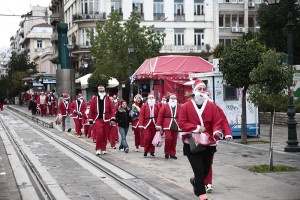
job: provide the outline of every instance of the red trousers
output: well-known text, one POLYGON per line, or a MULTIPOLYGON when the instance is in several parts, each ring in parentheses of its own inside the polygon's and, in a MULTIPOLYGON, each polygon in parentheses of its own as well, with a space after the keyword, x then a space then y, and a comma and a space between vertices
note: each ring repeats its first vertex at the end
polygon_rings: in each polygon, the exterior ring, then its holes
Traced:
POLYGON ((40 115, 42 116, 46 116, 47 108, 46 104, 40 104, 40 113, 41 111, 40 115))
POLYGON ((77 134, 78 135, 82 135, 81 128, 82 130, 82 122, 81 124, 82 120, 77 118, 73 118, 75 125, 75 130, 77 134))
POLYGON ((49 115, 52 116, 52 115, 56 115, 55 108, 55 103, 51 103, 48 107, 49 111, 49 115))
POLYGON ((135 147, 138 148, 139 148, 139 146, 143 147, 144 146, 143 143, 143 139, 142 130, 139 128, 133 128, 133 130, 135 137, 135 147))
POLYGON ((95 130, 94 125, 90 125, 88 136, 90 135, 92 138, 93 142, 96 142, 97 140, 97 136, 94 130, 94 128, 95 130))
POLYGON ((110 124, 110 122, 104 122, 103 119, 98 118, 95 122, 93 132, 97 135, 96 146, 96 150, 106 151, 107 142, 109 130, 110 124))
POLYGON ((111 147, 115 147, 116 145, 116 141, 118 138, 118 126, 116 125, 114 126, 110 126, 109 129, 109 139, 111 146, 111 147))
POLYGON ((177 143, 178 131, 172 130, 164 130, 165 132, 165 149, 164 147, 165 154, 169 154, 171 156, 175 156, 176 154, 176 147, 177 143))
POLYGON ((205 177, 204 181, 204 185, 211 184, 212 184, 212 171, 213 157, 212 159, 212 163, 210 167, 210 169, 207 176, 205 177))
POLYGON ((144 152, 145 152, 149 153, 147 152, 153 153, 155 152, 155 148, 152 143, 152 141, 155 135, 156 131, 156 130, 155 126, 153 122, 151 122, 149 126, 145 129, 143 130, 144 138, 144 152))
POLYGON ((3 110, 3 104, 0 103, 0 109, 3 110))
POLYGON ((86 137, 90 138, 91 136, 90 132, 89 128, 90 130, 90 125, 83 125, 84 129, 84 133, 86 137))

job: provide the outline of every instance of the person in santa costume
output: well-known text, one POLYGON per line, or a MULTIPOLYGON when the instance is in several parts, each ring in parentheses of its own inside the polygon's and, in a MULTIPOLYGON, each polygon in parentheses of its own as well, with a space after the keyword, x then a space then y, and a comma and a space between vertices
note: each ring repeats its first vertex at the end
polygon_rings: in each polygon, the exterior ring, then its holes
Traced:
POLYGON ((56 112, 55 111, 56 98, 53 93, 54 92, 50 92, 48 96, 47 95, 48 108, 50 117, 51 116, 55 116, 56 112))
POLYGON ((170 95, 169 102, 163 105, 159 112, 157 122, 157 129, 163 129, 165 133, 165 149, 164 147, 165 154, 165 158, 167 159, 171 158, 173 159, 177 159, 176 154, 176 149, 178 133, 179 129, 177 121, 179 115, 180 109, 181 106, 177 103, 177 99, 176 94, 172 93, 170 95))
POLYGON ((193 186, 194 190, 194 194, 199 197, 200 200, 206 200, 207 198, 206 191, 204 183, 204 179, 207 175, 210 169, 213 157, 216 150, 216 146, 206 146, 204 150, 200 152, 196 153, 191 152, 189 143, 188 138, 191 132, 196 133, 200 133, 204 132, 210 136, 210 140, 222 138, 223 136, 220 130, 222 121, 221 116, 216 105, 205 98, 203 94, 206 90, 206 85, 200 79, 196 79, 194 85, 193 92, 191 100, 182 105, 179 115, 178 122, 179 127, 183 130, 182 139, 184 144, 183 148, 183 152, 187 157, 190 163, 194 173, 194 177, 189 180, 193 186))
POLYGON ((77 99, 73 101, 70 105, 69 109, 70 109, 69 111, 74 121, 75 125, 75 130, 77 134, 77 137, 80 138, 82 134, 81 130, 82 128, 82 117, 86 109, 86 103, 83 99, 83 95, 82 94, 78 94, 77 97, 77 99))
MULTIPOLYGON (((118 128, 117 123, 115 123, 110 125, 109 130, 108 138, 112 149, 116 149, 116 143, 118 140, 118 128)), ((118 107, 117 101, 114 101, 114 97, 110 97, 112 96, 109 97, 113 103, 113 105, 116 107, 114 108, 116 112, 117 112, 119 105, 118 107)))
POLYGON ((105 154, 107 154, 106 148, 107 144, 108 134, 110 125, 114 125, 115 123, 115 107, 110 99, 108 95, 106 95, 105 88, 103 85, 99 85, 98 88, 98 94, 91 99, 90 104, 90 110, 88 115, 90 124, 95 124, 92 126, 96 126, 93 129, 93 130, 97 136, 96 147, 96 155, 105 154))
POLYGON ((42 116, 46 116, 47 109, 47 105, 48 101, 47 103, 47 98, 43 91, 42 91, 39 96, 37 100, 37 107, 41 108, 40 109, 40 115, 42 116))
MULTIPOLYGON (((217 105, 218 110, 222 118, 221 126, 221 130, 226 140, 228 141, 232 139, 232 132, 226 116, 225 115, 222 109, 217 105)), ((209 193, 213 191, 212 182, 212 164, 211 166, 208 175, 205 177, 204 182, 206 190, 209 193)), ((209 101, 213 102, 213 99, 212 99, 210 94, 209 91, 206 91, 204 95, 209 101)), ((212 162, 213 164, 213 159, 212 162)))
POLYGON ((89 104, 84 112, 83 111, 82 118, 82 126, 84 127, 84 131, 85 137, 91 138, 89 137, 91 137, 91 133, 89 129, 90 129, 90 125, 88 119, 88 115, 90 107, 89 104))
POLYGON ((160 108, 164 106, 166 103, 167 105, 167 99, 165 95, 162 97, 162 98, 161 102, 159 104, 160 108))
POLYGON ((159 110, 159 105, 155 103, 154 93, 149 93, 147 100, 147 103, 143 104, 140 111, 139 122, 139 123, 138 127, 143 129, 144 139, 144 157, 146 157, 149 152, 151 157, 155 157, 155 148, 152 143, 152 141, 156 132, 156 122, 159 110))
MULTIPOLYGON (((65 131, 66 123, 66 119, 69 115, 69 103, 70 97, 67 93, 63 93, 62 95, 63 99, 62 102, 61 100, 58 106, 58 114, 62 115, 62 131, 65 131)), ((68 126, 68 132, 72 131, 71 130, 70 126, 69 128, 68 126)))
POLYGON ((139 147, 141 146, 141 147, 145 146, 143 144, 143 138, 142 129, 138 127, 139 123, 140 109, 143 104, 142 101, 143 99, 141 95, 139 94, 137 94, 134 98, 134 103, 133 103, 131 108, 130 115, 132 123, 132 129, 134 133, 135 139, 135 150, 136 152, 139 151, 139 147))

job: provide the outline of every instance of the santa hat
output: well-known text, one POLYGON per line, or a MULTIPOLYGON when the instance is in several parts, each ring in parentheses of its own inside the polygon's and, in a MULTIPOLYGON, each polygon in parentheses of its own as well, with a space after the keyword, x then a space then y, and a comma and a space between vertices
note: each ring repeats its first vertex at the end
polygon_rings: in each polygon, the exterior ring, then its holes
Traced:
POLYGON ((162 99, 165 99, 166 101, 166 96, 164 95, 163 94, 162 99))
POLYGON ((70 98, 70 96, 66 93, 63 94, 63 99, 66 100, 70 98))
POLYGON ((79 100, 79 98, 83 98, 83 96, 80 92, 77 97, 79 100))
POLYGON ((196 79, 193 86, 194 86, 193 89, 194 87, 193 92, 195 92, 198 87, 201 86, 205 86, 206 87, 205 83, 201 80, 200 79, 196 79))
POLYGON ((104 88, 105 90, 105 88, 101 83, 98 87, 98 91, 100 88, 104 88))
POLYGON ((148 93, 148 97, 153 96, 154 98, 154 94, 152 93, 148 93))
POLYGON ((135 95, 134 100, 135 103, 137 100, 137 99, 141 99, 141 102, 143 100, 142 96, 140 94, 136 94, 138 95, 135 95))
POLYGON ((115 94, 114 93, 113 98, 117 98, 117 95, 115 94))
POLYGON ((170 99, 172 95, 173 96, 176 97, 176 94, 174 93, 170 93, 170 99))

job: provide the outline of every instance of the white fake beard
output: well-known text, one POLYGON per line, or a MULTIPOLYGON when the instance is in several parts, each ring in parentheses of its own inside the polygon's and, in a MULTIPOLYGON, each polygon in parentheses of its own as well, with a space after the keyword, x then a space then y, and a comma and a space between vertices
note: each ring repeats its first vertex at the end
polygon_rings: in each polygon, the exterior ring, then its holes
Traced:
POLYGON ((99 93, 100 99, 103 100, 103 99, 106 94, 105 92, 103 93, 99 93))
POLYGON ((87 114, 88 116, 89 112, 89 110, 88 108, 85 112, 85 114, 87 114))
POLYGON ((113 101, 116 105, 117 103, 117 99, 114 99, 113 101))
POLYGON ((149 106, 154 106, 155 102, 155 99, 149 99, 148 102, 149 106))
POLYGON ((202 105, 205 99, 205 98, 201 92, 197 92, 196 90, 194 99, 197 105, 202 105))
POLYGON ((175 107, 177 104, 177 100, 169 100, 168 104, 172 107, 175 107))
POLYGON ((163 100, 161 101, 162 105, 163 105, 167 103, 166 100, 163 100))

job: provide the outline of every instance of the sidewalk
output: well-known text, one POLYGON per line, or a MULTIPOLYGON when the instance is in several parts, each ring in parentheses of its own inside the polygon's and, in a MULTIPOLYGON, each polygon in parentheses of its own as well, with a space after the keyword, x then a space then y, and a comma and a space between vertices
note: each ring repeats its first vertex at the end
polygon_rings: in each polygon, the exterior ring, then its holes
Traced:
MULTIPOLYGON (((217 150, 219 151, 214 155, 213 174, 213 180, 214 192, 208 195, 210 200, 247 199, 298 200, 300 199, 300 171, 292 172, 259 174, 250 172, 245 168, 253 165, 264 164, 268 164, 269 152, 269 143, 245 145, 240 144, 240 138, 236 138, 231 142, 220 141, 217 150)), ((112 162, 116 162, 121 167, 129 172, 137 174, 140 176, 150 176, 153 180, 147 180, 159 182, 168 181, 177 185, 182 188, 186 189, 192 193, 192 189, 188 178, 192 176, 192 171, 186 157, 182 156, 182 143, 178 141, 177 150, 178 160, 168 160, 164 159, 163 148, 156 149, 156 159, 148 159, 142 158, 142 149, 139 153, 133 151, 134 136, 130 128, 127 138, 130 149, 128 154, 116 150, 110 149, 108 143, 108 154, 106 158, 112 162), (146 169, 150 174, 140 174, 138 170, 140 168, 146 169)), ((283 152, 286 145, 287 135, 287 127, 283 126, 274 126, 274 133, 273 141, 274 153, 274 165, 285 165, 300 168, 300 153, 293 153, 283 152)), ((63 137, 67 137, 75 143, 83 145, 92 152, 94 151, 94 144, 87 138, 82 138, 78 139, 74 134, 74 124, 72 124, 72 134, 62 134, 63 137)), ((259 138, 250 137, 247 141, 269 141, 269 124, 261 124, 261 134, 259 138)), ((54 123, 55 117, 46 117, 34 116, 40 121, 44 121, 47 125, 52 123, 54 128, 61 131, 61 128, 54 123)), ((11 105, 9 106, 30 117, 32 113, 25 107, 11 105)), ((300 129, 297 127, 298 141, 300 129)))

